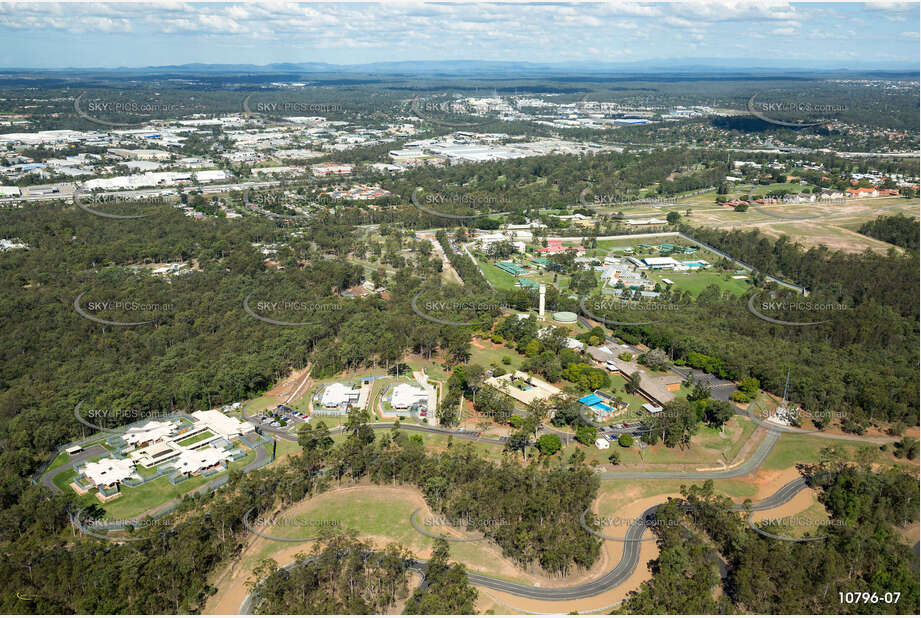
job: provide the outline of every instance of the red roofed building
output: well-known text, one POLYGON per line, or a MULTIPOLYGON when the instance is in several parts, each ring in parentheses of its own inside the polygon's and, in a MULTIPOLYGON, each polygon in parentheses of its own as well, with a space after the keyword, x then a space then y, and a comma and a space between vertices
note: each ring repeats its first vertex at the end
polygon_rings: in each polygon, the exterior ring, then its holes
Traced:
POLYGON ((547 247, 541 247, 537 249, 538 252, 546 254, 550 254, 563 253, 569 250, 574 250, 579 254, 584 253, 585 249, 581 246, 571 247, 563 246, 562 240, 556 239, 547 239, 547 247))
POLYGON ((876 188, 862 187, 863 188, 849 189, 846 192, 849 197, 877 197, 879 193, 876 188))

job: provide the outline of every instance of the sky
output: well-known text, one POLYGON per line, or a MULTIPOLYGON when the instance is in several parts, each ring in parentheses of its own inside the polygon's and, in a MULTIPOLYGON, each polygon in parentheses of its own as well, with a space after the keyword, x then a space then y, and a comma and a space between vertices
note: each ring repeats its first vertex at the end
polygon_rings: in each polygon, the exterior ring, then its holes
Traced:
POLYGON ((261 65, 277 62, 313 62, 353 64, 386 61, 455 60, 493 60, 549 63, 598 61, 613 62, 707 58, 730 62, 785 61, 802 68, 919 68, 919 3, 789 3, 770 0, 661 3, 625 2, 525 2, 477 3, 400 0, 380 3, 206 3, 161 2, 146 3, 0 2, 0 68, 141 67, 192 63, 261 65))

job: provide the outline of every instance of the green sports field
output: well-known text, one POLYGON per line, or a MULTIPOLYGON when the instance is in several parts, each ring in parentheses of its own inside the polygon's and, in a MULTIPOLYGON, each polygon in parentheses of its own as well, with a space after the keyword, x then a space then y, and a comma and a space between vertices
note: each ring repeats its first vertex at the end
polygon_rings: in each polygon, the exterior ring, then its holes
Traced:
POLYGON ((687 291, 696 297, 709 285, 714 284, 726 291, 738 296, 744 295, 750 288, 749 279, 732 279, 733 274, 710 270, 700 270, 685 272, 659 271, 648 271, 648 275, 653 280, 659 282, 666 278, 674 282, 673 287, 683 291, 687 291))

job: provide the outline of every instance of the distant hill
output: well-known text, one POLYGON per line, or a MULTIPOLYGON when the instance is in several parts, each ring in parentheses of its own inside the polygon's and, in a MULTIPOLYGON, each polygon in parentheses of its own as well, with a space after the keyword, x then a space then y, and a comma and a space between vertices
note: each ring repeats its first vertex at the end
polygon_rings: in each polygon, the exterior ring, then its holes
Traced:
POLYGON ((806 66, 794 64, 791 60, 758 58, 743 59, 684 58, 621 62, 581 62, 541 63, 473 60, 406 61, 340 65, 314 62, 287 62, 262 65, 246 64, 210 64, 196 63, 148 67, 38 69, 3 69, 7 73, 20 72, 54 74, 183 74, 195 75, 262 74, 298 74, 430 75, 439 77, 523 75, 544 76, 580 74, 585 75, 630 74, 738 74, 747 75, 781 71, 785 74, 847 74, 853 76, 855 72, 871 73, 877 76, 908 77, 917 76, 916 69, 895 64, 887 65, 879 64, 860 66, 853 63, 830 62, 806 66))

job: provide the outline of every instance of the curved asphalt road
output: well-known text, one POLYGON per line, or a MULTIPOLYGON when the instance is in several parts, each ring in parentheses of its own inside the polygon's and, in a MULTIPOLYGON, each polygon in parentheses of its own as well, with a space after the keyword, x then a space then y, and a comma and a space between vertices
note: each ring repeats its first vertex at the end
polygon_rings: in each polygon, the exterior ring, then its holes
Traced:
MULTIPOLYGON (((564 588, 542 588, 513 583, 468 571, 468 578, 472 584, 534 600, 555 601, 569 601, 598 595, 623 584, 629 579, 638 565, 641 540, 647 528, 646 520, 654 517, 659 504, 648 509, 629 527, 625 536, 628 540, 624 542, 624 552, 620 561, 612 570, 595 580, 582 585, 564 588)), ((807 486, 805 479, 799 478, 786 484, 771 496, 750 506, 752 511, 774 509, 790 500, 807 486)), ((741 511, 746 510, 744 505, 736 505, 732 510, 741 511)))
MULTIPOLYGON (((466 570, 469 582, 473 585, 507 593, 532 600, 551 601, 570 601, 599 595, 626 582, 634 572, 639 562, 640 546, 641 540, 647 529, 647 520, 653 518, 660 504, 648 509, 628 528, 624 543, 624 551, 620 562, 610 571, 593 581, 580 585, 563 588, 545 588, 514 583, 466 570)), ((807 486, 806 480, 801 477, 787 483, 776 492, 763 500, 746 505, 737 503, 733 508, 734 511, 757 511, 775 508, 788 502, 807 486)), ((253 602, 252 595, 248 595, 240 609, 241 614, 250 613, 253 602)), ((427 562, 415 559, 413 566, 418 569, 424 568, 427 562)), ((721 573, 725 567, 721 562, 721 573)), ((292 562, 284 568, 294 566, 292 562)))
POLYGON ((51 490, 56 493, 60 493, 59 488, 53 483, 53 479, 59 474, 67 470, 72 469, 73 464, 79 464, 91 458, 108 453, 103 447, 97 444, 94 444, 86 449, 81 453, 60 466, 45 471, 41 476, 39 482, 51 490))

